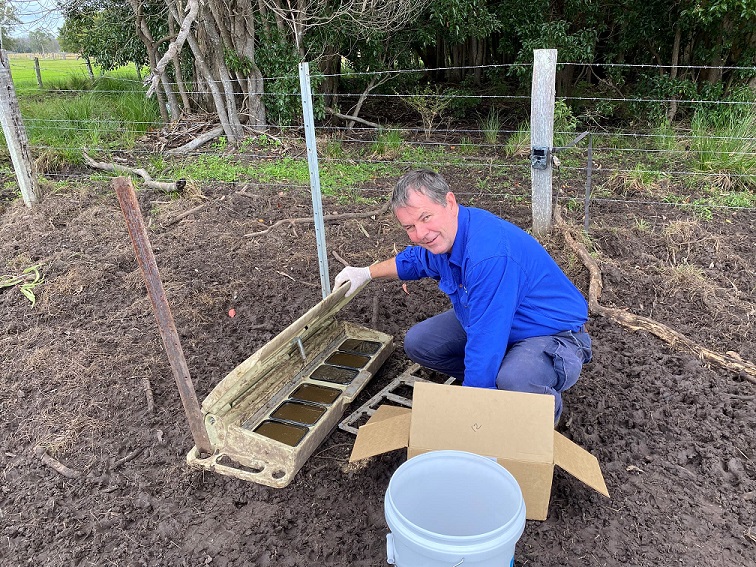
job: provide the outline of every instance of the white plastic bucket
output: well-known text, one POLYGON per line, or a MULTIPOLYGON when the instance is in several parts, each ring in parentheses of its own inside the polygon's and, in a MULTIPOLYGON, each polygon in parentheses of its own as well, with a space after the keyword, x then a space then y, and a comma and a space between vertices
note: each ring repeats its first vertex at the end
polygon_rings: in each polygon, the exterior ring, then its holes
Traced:
POLYGON ((387 535, 387 549, 388 563, 402 567, 510 567, 514 565, 515 546, 525 527, 525 506, 519 484, 506 469, 493 460, 468 452, 445 450, 425 453, 406 461, 393 474, 386 492, 384 508, 386 520, 391 533, 387 535))

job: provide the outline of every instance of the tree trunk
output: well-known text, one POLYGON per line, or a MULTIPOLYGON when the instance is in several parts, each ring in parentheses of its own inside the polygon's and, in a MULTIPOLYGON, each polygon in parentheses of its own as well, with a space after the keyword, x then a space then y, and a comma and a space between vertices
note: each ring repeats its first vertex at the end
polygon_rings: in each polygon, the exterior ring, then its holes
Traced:
POLYGON ((722 80, 723 67, 723 59, 721 53, 717 52, 712 58, 709 64, 709 68, 706 74, 706 81, 710 83, 715 84, 722 80))
POLYGON ((480 86, 482 81, 482 67, 484 63, 487 42, 485 38, 480 39, 476 38, 471 38, 471 48, 473 55, 473 59, 472 63, 475 67, 474 72, 474 83, 476 86, 480 86))
POLYGON ((732 30, 732 24, 729 18, 724 18, 720 32, 714 39, 715 45, 715 52, 709 63, 710 67, 707 71, 706 80, 711 83, 715 84, 722 81, 724 64, 726 57, 724 53, 723 37, 728 37, 732 30))
POLYGON ((257 130, 265 131, 267 127, 266 113, 262 97, 264 93, 264 86, 262 74, 255 60, 255 53, 256 31, 254 25, 254 18, 247 17, 245 13, 250 13, 253 9, 252 0, 240 0, 240 8, 230 16, 230 35, 233 47, 239 55, 249 62, 250 68, 246 73, 235 71, 238 82, 242 91, 243 99, 241 103, 241 113, 248 125, 257 130))
POLYGON ((224 59, 224 46, 212 15, 206 12, 202 19, 204 31, 209 41, 209 51, 210 57, 208 61, 213 75, 219 78, 223 91, 224 103, 227 113, 230 130, 227 134, 228 142, 235 145, 243 133, 235 97, 234 86, 224 59))
MULTIPOLYGON (((136 0, 131 0, 131 4, 135 15, 135 21, 136 31, 138 36, 144 45, 147 52, 150 69, 156 69, 158 61, 155 44, 148 27, 144 19, 140 3, 136 0)), ((170 117, 164 96, 158 87, 155 92, 157 98, 162 121, 166 123, 170 122, 170 117)))
MULTIPOLYGON (((204 57, 203 52, 196 37, 192 34, 188 34, 187 41, 194 56, 195 60, 195 65, 200 77, 198 84, 205 83, 211 94, 215 109, 226 136, 229 141, 235 141, 235 133, 230 123, 223 96, 218 88, 216 80, 211 71, 204 57)), ((169 5, 169 9, 174 20, 180 21, 177 9, 175 5, 169 5)))
POLYGON ((89 78, 94 81, 94 75, 92 66, 91 61, 89 57, 85 57, 85 62, 87 67, 89 78))
MULTIPOLYGON (((190 114, 191 110, 191 102, 185 87, 181 68, 180 59, 178 54, 171 59, 175 72, 175 80, 177 89, 181 98, 184 111, 190 114)), ((175 23, 172 17, 168 17, 169 32, 172 37, 176 35, 175 27, 175 23)))
POLYGON ((319 69, 325 75, 323 83, 321 85, 321 92, 324 96, 325 106, 336 106, 339 84, 338 75, 341 69, 341 55, 335 46, 329 44, 325 46, 324 54, 319 63, 319 69))
MULTIPOLYGON (((165 99, 162 90, 158 88, 155 92, 157 99, 161 118, 164 123, 170 122, 170 117, 167 108, 165 99)), ((151 69, 155 68, 157 64, 157 57, 153 43, 149 41, 140 33, 140 38, 143 42, 147 51, 149 64, 151 69)))
MULTIPOLYGON (((358 99, 356 104, 349 114, 353 117, 358 117, 362 106, 368 95, 379 83, 378 80, 379 75, 373 75, 370 80, 363 92, 358 99)), ((355 121, 350 121, 347 125, 347 129, 350 130, 354 127, 355 121)), ((386 81, 385 77, 381 82, 386 81)))
MULTIPOLYGON (((679 25, 676 25, 676 28, 673 46, 671 63, 670 76, 672 80, 676 79, 678 71, 678 64, 681 39, 681 29, 679 25)), ((678 107, 677 100, 673 99, 667 112, 667 119, 670 124, 674 120, 678 107)))

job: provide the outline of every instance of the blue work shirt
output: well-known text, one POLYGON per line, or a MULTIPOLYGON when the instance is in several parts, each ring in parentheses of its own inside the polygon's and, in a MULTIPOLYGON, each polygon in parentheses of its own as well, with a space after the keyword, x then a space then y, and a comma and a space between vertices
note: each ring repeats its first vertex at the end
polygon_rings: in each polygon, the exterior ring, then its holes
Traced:
POLYGON ((551 335, 570 330, 578 331, 588 319, 587 303, 582 295, 538 241, 520 228, 487 211, 459 205, 457 232, 451 251, 443 254, 434 254, 419 246, 410 246, 396 256, 397 273, 401 280, 414 280, 429 277, 438 281, 439 289, 450 297, 456 316, 467 334, 464 385, 496 389, 496 377, 507 349, 512 344, 529 337, 551 335))

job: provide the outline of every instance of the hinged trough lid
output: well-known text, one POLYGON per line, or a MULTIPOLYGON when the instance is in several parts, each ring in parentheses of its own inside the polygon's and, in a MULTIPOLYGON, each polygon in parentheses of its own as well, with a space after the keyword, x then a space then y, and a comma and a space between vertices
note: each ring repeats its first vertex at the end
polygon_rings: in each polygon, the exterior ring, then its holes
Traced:
POLYGON ((354 296, 346 297, 347 286, 340 286, 229 373, 201 403, 204 422, 214 453, 206 457, 199 455, 195 447, 186 458, 190 464, 274 487, 285 487, 316 448, 338 423, 347 406, 368 382, 394 349, 393 338, 389 335, 348 322, 338 321, 335 316, 354 296))

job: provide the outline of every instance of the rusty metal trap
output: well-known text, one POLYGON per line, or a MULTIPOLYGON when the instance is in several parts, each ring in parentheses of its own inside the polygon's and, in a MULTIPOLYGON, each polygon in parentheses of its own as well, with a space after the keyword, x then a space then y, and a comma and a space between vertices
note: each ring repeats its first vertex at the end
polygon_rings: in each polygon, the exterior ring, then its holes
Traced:
POLYGON ((195 445, 187 456, 187 463, 223 474, 274 487, 285 487, 313 452, 339 422, 347 406, 363 388, 392 352, 394 347, 392 336, 348 322, 337 321, 334 316, 353 297, 345 298, 346 288, 342 285, 228 374, 210 393, 201 404, 204 426, 214 453, 203 457, 195 445))

